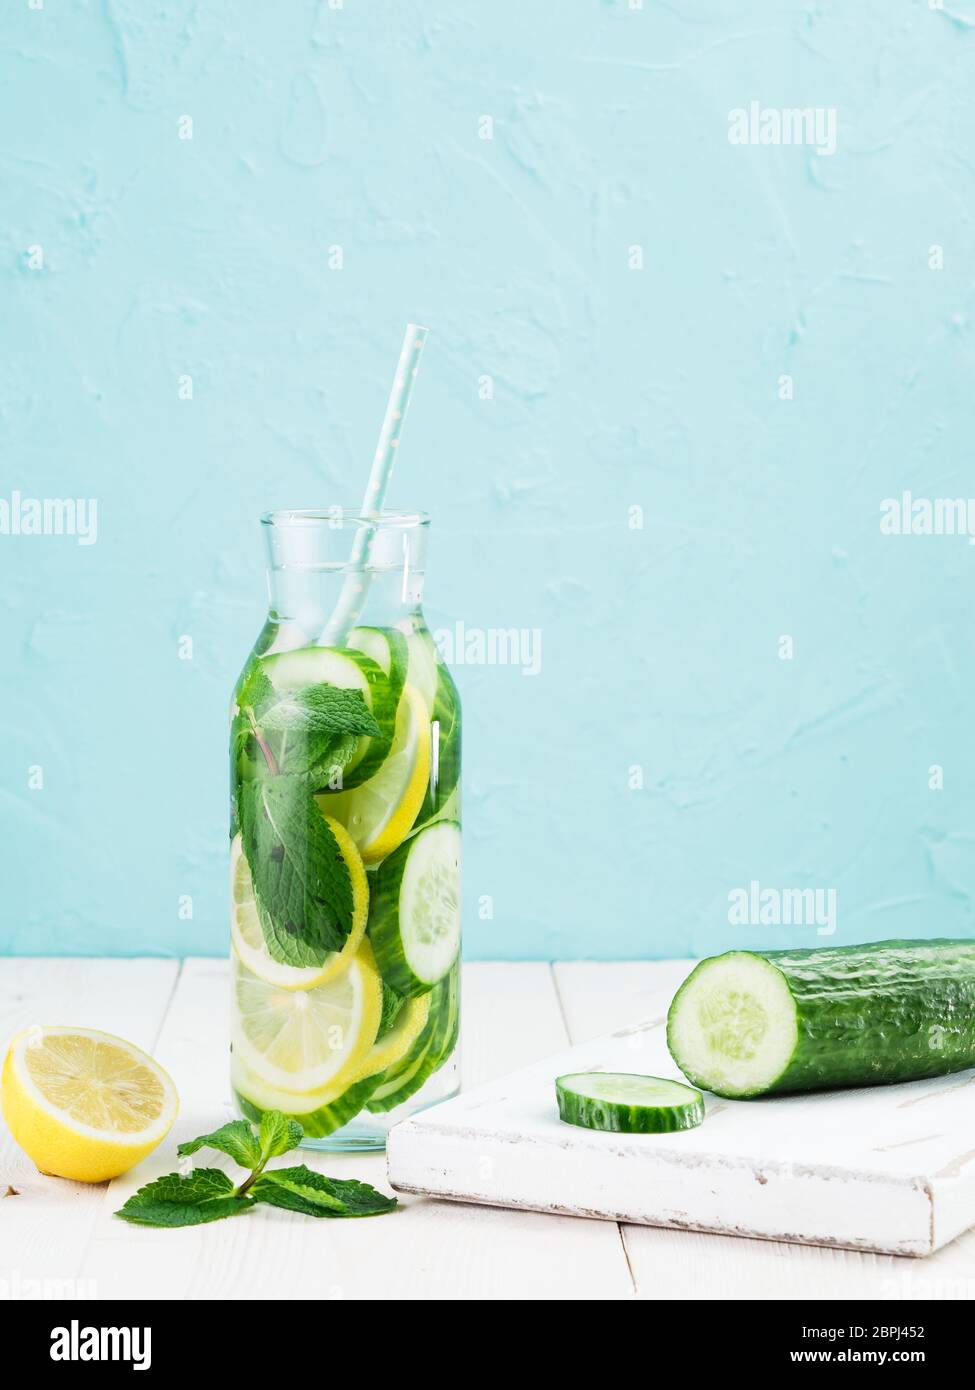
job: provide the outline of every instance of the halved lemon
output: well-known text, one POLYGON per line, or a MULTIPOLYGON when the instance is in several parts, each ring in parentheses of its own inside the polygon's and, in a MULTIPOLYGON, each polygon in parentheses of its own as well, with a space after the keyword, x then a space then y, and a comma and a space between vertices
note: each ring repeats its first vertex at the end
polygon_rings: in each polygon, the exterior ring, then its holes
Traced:
POLYGON ((231 847, 231 937, 238 957, 244 966, 262 981, 284 989, 310 989, 337 975, 355 954, 364 936, 368 914, 369 890, 363 862, 348 831, 336 820, 325 816, 350 875, 353 899, 352 929, 341 950, 330 953, 320 966, 299 968, 276 961, 268 951, 255 898, 251 871, 243 851, 240 835, 236 836, 231 847))
POLYGON ((347 1085, 376 1038, 381 1015, 382 984, 368 940, 363 940, 355 954, 348 957, 344 968, 325 982, 308 989, 282 988, 257 977, 235 957, 234 965, 233 1052, 244 1066, 271 1087, 302 1094, 347 1085))
POLYGON ((430 767, 430 717, 428 705, 412 686, 406 684, 397 710, 395 733, 389 754, 378 770, 369 780, 347 792, 320 794, 316 799, 327 819, 334 818, 347 828, 365 864, 378 863, 396 849, 410 831, 417 817, 428 786, 430 767))
POLYGON ((122 1174, 155 1149, 169 1131, 178 1111, 178 1096, 170 1077, 152 1058, 122 1038, 90 1029, 34 1026, 18 1034, 11 1043, 5 1059, 0 1087, 4 1117, 15 1140, 44 1173, 85 1182, 100 1182, 122 1174))
POLYGON ((418 997, 407 999, 401 1008, 393 1026, 382 1038, 378 1038, 364 1058, 357 1072, 357 1079, 375 1075, 403 1059, 427 1023, 430 1010, 430 992, 418 997))

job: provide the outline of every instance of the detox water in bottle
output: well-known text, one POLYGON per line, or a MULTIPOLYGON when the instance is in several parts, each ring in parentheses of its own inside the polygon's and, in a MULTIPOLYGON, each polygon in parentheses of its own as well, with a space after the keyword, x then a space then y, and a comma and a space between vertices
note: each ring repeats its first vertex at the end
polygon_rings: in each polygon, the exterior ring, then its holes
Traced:
POLYGON ((421 609, 428 518, 418 513, 385 512, 369 517, 331 510, 273 512, 262 518, 268 549, 270 612, 234 691, 231 732, 231 845, 232 1081, 240 1111, 253 1121, 270 1108, 297 1118, 314 1148, 382 1148, 388 1127, 400 1117, 456 1091, 460 969, 461 713, 457 689, 430 636, 421 609), (362 527, 370 529, 365 570, 349 565, 362 527), (353 627, 335 621, 350 590, 357 594, 353 627))

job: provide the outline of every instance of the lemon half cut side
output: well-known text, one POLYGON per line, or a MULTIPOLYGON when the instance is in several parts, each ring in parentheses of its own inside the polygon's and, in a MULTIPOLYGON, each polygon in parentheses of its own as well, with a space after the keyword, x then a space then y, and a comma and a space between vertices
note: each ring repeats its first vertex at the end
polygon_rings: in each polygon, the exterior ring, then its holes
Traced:
POLYGON ((171 1128, 178 1110, 178 1096, 169 1075, 143 1051, 119 1037, 89 1029, 35 1025, 18 1034, 10 1044, 0 1082, 3 1114, 15 1140, 44 1173, 85 1182, 101 1182, 124 1173, 156 1148, 171 1128))

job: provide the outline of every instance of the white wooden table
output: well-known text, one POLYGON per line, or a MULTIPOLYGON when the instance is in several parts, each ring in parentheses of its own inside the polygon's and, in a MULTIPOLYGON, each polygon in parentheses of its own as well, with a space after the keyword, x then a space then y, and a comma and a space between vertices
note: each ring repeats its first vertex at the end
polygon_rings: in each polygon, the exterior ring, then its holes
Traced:
MULTIPOLYGON (((157 1172, 173 1169, 175 1144, 231 1117, 226 1072, 227 968, 218 960, 53 960, 1 958, 0 963, 0 1044, 27 1023, 74 1023, 121 1034, 152 1052, 171 1073, 181 1094, 181 1118, 159 1154, 130 1175, 107 1186, 90 1187, 40 1176, 0 1126, 0 1297, 437 1299, 818 1299, 975 1298, 975 1231, 923 1261, 407 1198, 395 1215, 363 1221, 320 1221, 268 1208, 203 1228, 170 1231, 134 1228, 111 1215, 132 1190, 157 1172)), ((578 964, 480 963, 465 966, 462 1046, 465 1085, 477 1084, 565 1047, 654 1014, 687 967, 683 962, 578 964)), ((336 1176, 355 1176, 385 1188, 383 1155, 310 1155, 305 1161, 336 1176)))

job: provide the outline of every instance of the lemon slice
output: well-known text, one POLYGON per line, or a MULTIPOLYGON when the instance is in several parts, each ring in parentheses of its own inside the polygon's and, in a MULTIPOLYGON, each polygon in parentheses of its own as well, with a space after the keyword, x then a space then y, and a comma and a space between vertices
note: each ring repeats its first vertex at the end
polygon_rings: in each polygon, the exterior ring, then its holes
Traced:
POLYGON ((389 754, 377 772, 367 781, 350 791, 320 794, 316 799, 327 819, 334 818, 347 828, 365 864, 377 864, 399 846, 411 829, 417 817, 428 786, 430 766, 430 717, 428 707, 421 696, 410 685, 406 685, 397 710, 395 732, 389 754))
POLYGON ((1 1073, 3 1114, 15 1140, 44 1173, 86 1182, 101 1182, 125 1172, 152 1151, 167 1134, 176 1116, 179 1102, 172 1081, 153 1059, 132 1044, 108 1034, 80 1028, 35 1026, 14 1037, 1 1073))
POLYGON ((424 995, 406 1000, 400 1010, 393 1027, 382 1038, 378 1038, 366 1055, 358 1070, 357 1078, 372 1076, 402 1060, 407 1054, 426 1024, 430 1010, 430 992, 424 995))
POLYGON ((236 836, 231 847, 231 936, 237 955, 244 966, 261 980, 284 989, 309 989, 337 975, 356 952, 363 938, 367 922, 369 893, 366 874, 362 860, 348 831, 339 823, 326 815, 326 819, 350 874, 353 900, 352 929, 341 951, 331 952, 320 966, 298 968, 276 961, 268 951, 256 903, 251 871, 243 851, 240 835, 236 836))
POLYGON ((355 955, 349 957, 346 967, 326 982, 307 989, 283 988, 256 977, 236 957, 234 972, 233 1052, 244 1066, 271 1087, 302 1094, 346 1085, 376 1039, 381 1015, 382 986, 369 943, 363 939, 355 955))
MULTIPOLYGON (((329 1111, 340 1117, 335 1127, 359 1113, 375 1086, 375 1079, 341 1080, 318 1091, 300 1093, 275 1087, 247 1068, 238 1057, 233 1057, 231 1063, 231 1079, 233 1088, 242 1099, 259 1111, 276 1110, 288 1116, 302 1117, 329 1111)), ((320 1128, 317 1124, 306 1127, 306 1133, 312 1135, 330 1132, 320 1128)))

